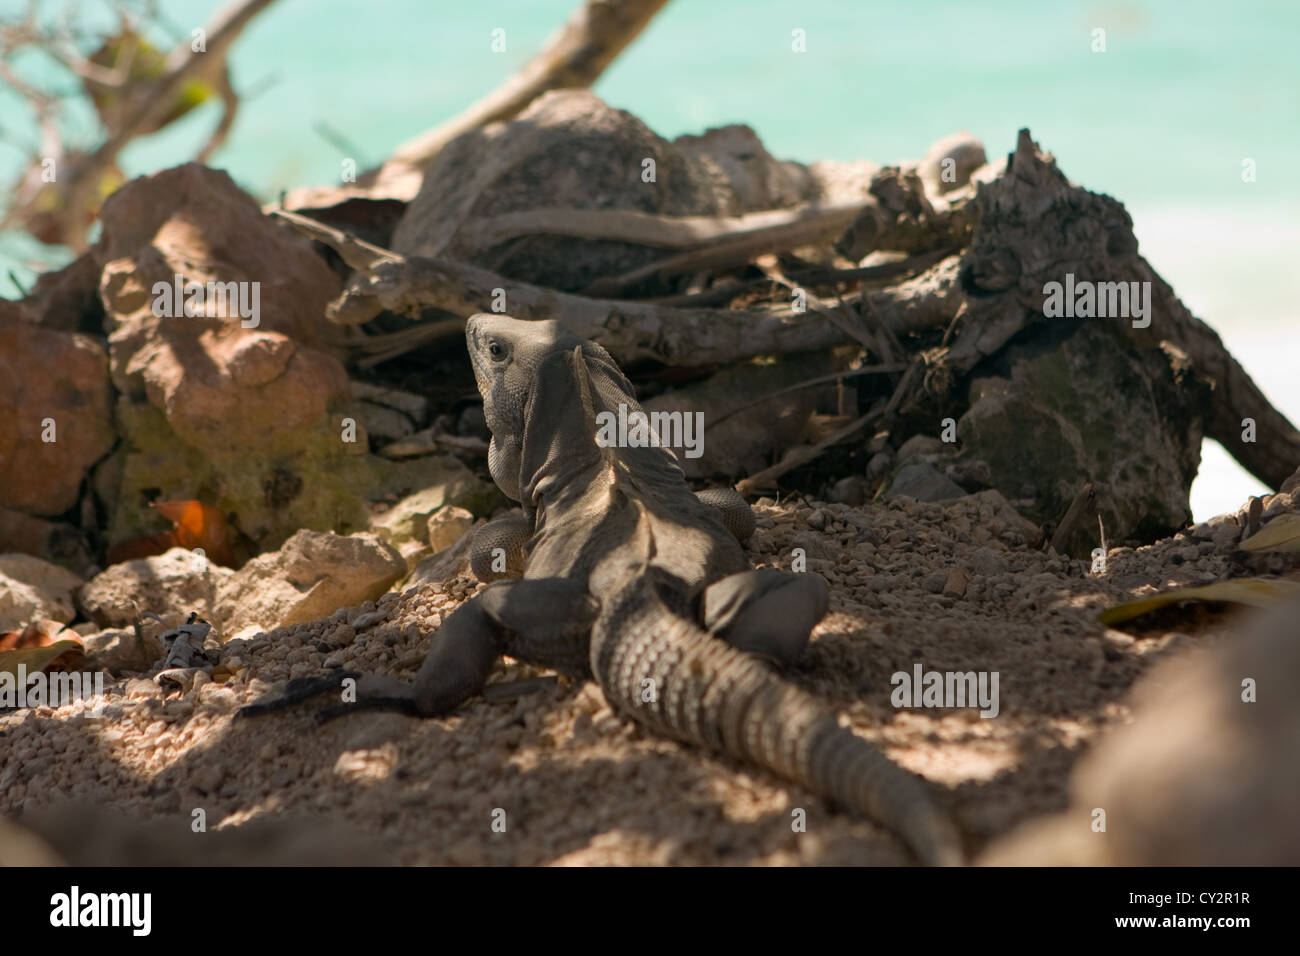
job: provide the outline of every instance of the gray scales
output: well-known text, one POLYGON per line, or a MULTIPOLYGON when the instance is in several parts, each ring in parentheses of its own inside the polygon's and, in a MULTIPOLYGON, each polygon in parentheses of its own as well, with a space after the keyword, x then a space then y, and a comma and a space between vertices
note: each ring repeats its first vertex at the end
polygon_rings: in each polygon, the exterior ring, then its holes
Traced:
MULTIPOLYGON (((827 584, 816 574, 751 568, 741 545, 755 529, 752 512, 731 488, 692 493, 671 451, 663 447, 605 447, 596 439, 598 414, 641 411, 630 385, 607 351, 554 321, 525 321, 492 313, 470 317, 465 336, 492 437, 488 464, 495 483, 523 510, 482 526, 471 547, 471 567, 480 581, 493 582, 443 621, 413 685, 382 675, 359 675, 357 702, 330 711, 344 714, 362 706, 389 707, 428 717, 447 714, 483 690, 493 665, 503 655, 598 683, 613 710, 665 735, 757 765, 866 815, 897 833, 924 864, 957 864, 963 860, 957 833, 948 817, 935 807, 925 783, 840 724, 831 709, 777 674, 801 653, 828 606, 827 584)), ((340 674, 292 682, 283 697, 245 707, 244 715, 266 713, 339 685, 340 674)))

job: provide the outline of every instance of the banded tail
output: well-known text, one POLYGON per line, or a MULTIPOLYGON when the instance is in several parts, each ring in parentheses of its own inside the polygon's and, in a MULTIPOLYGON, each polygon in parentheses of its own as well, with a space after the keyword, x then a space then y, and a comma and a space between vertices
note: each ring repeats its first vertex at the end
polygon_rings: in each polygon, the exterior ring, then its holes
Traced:
POLYGON ((894 763, 874 746, 838 725, 835 715, 810 695, 782 679, 764 663, 711 636, 692 621, 670 611, 656 591, 653 575, 640 575, 608 603, 592 632, 591 670, 612 706, 662 734, 749 761, 866 815, 899 834, 923 864, 961 865, 962 855, 955 827, 934 805, 922 780, 894 763))

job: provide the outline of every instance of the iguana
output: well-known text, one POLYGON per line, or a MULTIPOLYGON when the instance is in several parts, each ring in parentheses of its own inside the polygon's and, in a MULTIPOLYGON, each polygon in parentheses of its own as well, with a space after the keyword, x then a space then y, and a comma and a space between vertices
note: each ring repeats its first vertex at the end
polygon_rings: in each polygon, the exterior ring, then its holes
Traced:
MULTIPOLYGON (((597 438, 600 413, 640 412, 632 387, 607 351, 554 321, 526 321, 499 314, 477 314, 467 321, 466 338, 491 437, 488 467, 495 482, 523 511, 488 523, 478 531, 471 546, 471 569, 488 586, 449 616, 438 630, 413 686, 387 678, 358 681, 359 705, 394 706, 425 717, 446 714, 483 689, 495 661, 503 654, 581 678, 595 678, 612 708, 660 733, 758 765, 870 816, 898 833, 924 863, 951 864, 961 861, 958 837, 948 818, 935 809, 923 782, 847 729, 815 698, 782 679, 768 663, 787 664, 799 655, 828 606, 827 585, 818 574, 751 568, 740 545, 754 530, 754 515, 733 489, 691 492, 672 452, 656 442, 638 447, 607 447, 597 438)), ((339 687, 336 676, 316 680, 317 687, 339 687)))

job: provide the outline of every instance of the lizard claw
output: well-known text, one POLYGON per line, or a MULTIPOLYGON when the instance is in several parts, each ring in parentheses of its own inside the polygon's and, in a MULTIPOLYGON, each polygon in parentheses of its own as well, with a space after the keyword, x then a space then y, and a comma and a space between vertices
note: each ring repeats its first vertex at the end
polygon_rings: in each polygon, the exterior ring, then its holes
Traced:
POLYGON ((267 696, 236 711, 235 719, 254 717, 287 709, 305 701, 329 692, 337 692, 343 680, 350 678, 356 679, 360 676, 357 672, 338 670, 326 675, 298 678, 289 681, 281 694, 267 696))

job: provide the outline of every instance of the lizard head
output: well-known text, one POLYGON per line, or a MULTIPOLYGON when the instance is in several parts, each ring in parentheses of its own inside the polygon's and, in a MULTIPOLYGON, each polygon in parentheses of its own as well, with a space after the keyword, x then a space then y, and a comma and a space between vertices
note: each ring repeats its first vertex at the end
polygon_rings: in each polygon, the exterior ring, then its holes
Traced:
POLYGON ((555 352, 569 352, 586 342, 556 320, 525 321, 501 314, 478 313, 469 318, 466 327, 467 346, 480 394, 483 398, 485 419, 494 436, 523 435, 524 416, 529 396, 535 386, 543 362, 555 352))
POLYGON ((633 390, 605 348, 584 339, 556 320, 522 320, 501 314, 478 313, 468 319, 466 327, 467 346, 492 438, 488 462, 494 481, 510 497, 519 502, 540 466, 541 453, 526 455, 530 435, 534 451, 551 446, 553 435, 565 435, 564 447, 575 461, 587 447, 594 453, 594 426, 587 420, 594 412, 591 395, 603 406, 607 396, 634 403, 633 390), (520 468, 528 468, 529 474, 521 475, 520 468), (580 393, 589 396, 581 402, 580 393))

